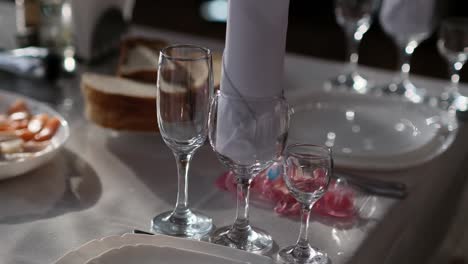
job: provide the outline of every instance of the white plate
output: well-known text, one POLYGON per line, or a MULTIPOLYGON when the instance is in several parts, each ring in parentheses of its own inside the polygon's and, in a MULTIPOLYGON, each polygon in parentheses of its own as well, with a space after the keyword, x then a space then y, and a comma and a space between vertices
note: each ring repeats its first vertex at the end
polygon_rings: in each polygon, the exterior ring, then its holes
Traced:
POLYGON ((46 163, 53 158, 56 153, 63 145, 69 137, 69 126, 65 119, 58 113, 51 108, 44 104, 30 98, 4 91, 0 91, 0 113, 5 113, 7 109, 12 103, 18 99, 21 99, 25 101, 28 107, 33 114, 38 113, 45 113, 51 116, 57 117, 61 121, 61 126, 57 132, 51 140, 51 143, 44 149, 27 158, 14 160, 15 161, 0 161, 0 180, 20 175, 30 171, 46 163))
POLYGON ((242 264, 241 262, 221 257, 199 252, 168 247, 161 247, 153 245, 140 244, 138 245, 128 245, 118 248, 111 249, 85 263, 88 264, 126 264, 130 263, 149 264, 153 264, 162 260, 166 264, 179 264, 183 263, 200 264, 242 264))
POLYGON ((420 104, 407 103, 393 98, 343 93, 316 93, 290 102, 294 108, 289 135, 289 142, 306 142, 318 144, 325 144, 333 148, 335 160, 335 164, 339 167, 367 170, 393 170, 406 168, 426 162, 443 152, 453 141, 457 124, 455 118, 434 108, 420 104))
POLYGON ((203 242, 161 235, 152 235, 126 234, 122 236, 112 236, 88 242, 77 249, 69 252, 59 259, 55 264, 82 264, 95 258, 112 249, 120 248, 124 246, 133 246, 142 244, 163 247, 173 248, 206 254, 213 256, 221 257, 228 260, 248 264, 246 263, 259 264, 270 264, 274 263, 272 259, 262 256, 231 248, 203 242))

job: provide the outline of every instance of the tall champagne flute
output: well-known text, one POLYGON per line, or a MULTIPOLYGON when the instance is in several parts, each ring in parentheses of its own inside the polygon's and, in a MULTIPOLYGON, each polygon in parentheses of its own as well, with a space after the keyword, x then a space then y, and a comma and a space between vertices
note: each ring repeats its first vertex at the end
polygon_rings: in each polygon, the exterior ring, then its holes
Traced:
POLYGON ((357 71, 358 59, 358 51, 359 45, 364 35, 368 30, 372 22, 372 15, 378 5, 379 0, 335 0, 335 14, 337 22, 343 29, 346 35, 347 45, 347 51, 348 65, 344 72, 329 81, 330 82, 325 84, 331 88, 344 88, 344 89, 360 93, 366 93, 372 86, 368 80, 357 71))
POLYGON ((438 48, 443 57, 446 59, 449 65, 450 81, 450 85, 446 87, 444 92, 439 97, 439 106, 444 109, 454 108, 456 110, 467 111, 467 102, 466 97, 460 94, 458 85, 460 77, 459 73, 465 63, 468 59, 468 18, 453 17, 447 19, 442 22, 439 32, 438 48))
POLYGON ((381 87, 379 92, 388 95, 395 95, 400 96, 414 103, 422 103, 425 95, 425 90, 417 87, 411 82, 409 77, 411 56, 420 43, 430 36, 434 29, 436 22, 436 0, 383 0, 380 16, 380 21, 383 28, 386 33, 391 36, 398 49, 399 62, 398 66, 400 73, 392 82, 381 87))
POLYGON ((266 168, 280 157, 285 145, 289 123, 289 110, 284 99, 280 98, 259 98, 231 96, 218 92, 213 99, 210 112, 209 133, 210 142, 220 161, 228 168, 236 174, 237 182, 237 212, 234 224, 216 230, 210 239, 214 243, 257 253, 265 253, 271 250, 273 243, 271 236, 263 230, 251 226, 249 220, 249 191, 252 180, 258 173, 266 168))
POLYGON ((308 230, 310 214, 312 208, 316 201, 321 198, 326 191, 333 173, 333 161, 331 151, 328 147, 308 144, 295 144, 287 147, 284 156, 284 172, 283 177, 287 187, 290 192, 301 205, 301 224, 299 237, 295 245, 287 247, 279 251, 278 256, 282 262, 294 264, 298 263, 305 264, 323 264, 330 263, 327 254, 310 245, 308 237, 308 230))
POLYGON ((213 89, 212 70, 212 56, 209 49, 193 45, 175 45, 164 48, 160 53, 157 83, 157 115, 159 128, 163 139, 166 144, 172 151, 177 161, 178 183, 177 201, 174 210, 157 215, 152 222, 152 231, 169 235, 188 237, 198 239, 210 232, 213 226, 212 219, 189 208, 188 197, 188 170, 191 159, 195 151, 204 144, 208 133, 208 126, 209 104, 213 89))

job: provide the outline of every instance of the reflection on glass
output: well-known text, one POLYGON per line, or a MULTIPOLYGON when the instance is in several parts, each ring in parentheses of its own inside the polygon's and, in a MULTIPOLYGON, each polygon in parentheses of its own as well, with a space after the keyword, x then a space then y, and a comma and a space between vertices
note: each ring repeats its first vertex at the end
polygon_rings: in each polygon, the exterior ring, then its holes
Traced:
POLYGON ((358 50, 360 42, 372 23, 372 14, 378 4, 378 0, 335 0, 335 13, 337 22, 343 29, 346 35, 347 45, 347 51, 348 65, 344 72, 331 80, 325 84, 325 89, 339 88, 349 90, 360 93, 365 93, 369 90, 371 86, 368 80, 357 72, 358 56, 358 50))

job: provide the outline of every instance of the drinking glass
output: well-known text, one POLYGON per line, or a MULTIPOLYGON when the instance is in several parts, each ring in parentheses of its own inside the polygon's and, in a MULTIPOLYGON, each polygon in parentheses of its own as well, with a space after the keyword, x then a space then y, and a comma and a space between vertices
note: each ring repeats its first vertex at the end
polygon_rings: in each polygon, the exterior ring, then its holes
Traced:
POLYGON ((178 183, 177 201, 174 210, 157 215, 152 222, 152 231, 169 235, 188 237, 197 239, 210 232, 213 226, 212 219, 189 208, 188 197, 188 173, 190 162, 195 151, 204 144, 208 133, 208 126, 209 104, 213 89, 212 62, 212 56, 209 49, 193 45, 175 45, 164 48, 160 53, 157 83, 157 118, 161 135, 165 143, 172 151, 177 161, 178 183))
POLYGON ((337 22, 343 29, 346 35, 347 45, 347 57, 349 60, 347 68, 343 73, 332 79, 325 85, 331 88, 342 88, 360 93, 365 93, 370 89, 371 85, 367 79, 358 73, 357 69, 358 59, 358 50, 360 42, 364 35, 368 30, 372 21, 372 15, 378 4, 378 0, 335 0, 335 13, 337 22))
POLYGON ((320 199, 327 190, 330 180, 333 175, 333 162, 331 149, 327 147, 308 144, 295 144, 287 147, 284 156, 284 170, 283 177, 287 187, 290 192, 301 205, 301 224, 299 237, 295 245, 281 249, 278 254, 279 259, 284 263, 319 264, 330 263, 327 254, 311 246, 308 239, 308 230, 310 214, 312 208, 315 202, 320 199))
POLYGON ((459 18, 454 17, 446 19, 442 23, 439 32, 439 39, 437 44, 439 51, 447 61, 449 65, 450 81, 450 85, 446 87, 444 92, 439 97, 439 106, 444 109, 448 109, 452 107, 456 110, 466 110, 466 98, 460 94, 458 85, 460 77, 459 73, 468 58, 468 19, 459 17, 459 18))
POLYGON ((398 49, 399 62, 398 67, 400 71, 399 75, 390 83, 380 87, 379 92, 388 95, 395 95, 400 96, 414 103, 421 103, 425 95, 425 90, 417 87, 411 82, 409 77, 410 69, 410 60, 414 51, 432 32, 436 23, 435 4, 436 0, 384 0, 382 6, 380 14, 380 22, 385 32, 392 38, 398 49))
POLYGON ((273 243, 271 236, 263 230, 251 226, 249 220, 249 191, 252 180, 259 172, 265 169, 280 157, 285 145, 289 123, 289 110, 284 98, 257 98, 242 96, 233 96, 218 92, 213 99, 210 112, 209 133, 210 142, 214 151, 223 165, 235 173, 237 182, 237 211, 235 221, 233 225, 223 227, 215 231, 211 238, 211 242, 251 252, 263 254, 271 250, 273 243))

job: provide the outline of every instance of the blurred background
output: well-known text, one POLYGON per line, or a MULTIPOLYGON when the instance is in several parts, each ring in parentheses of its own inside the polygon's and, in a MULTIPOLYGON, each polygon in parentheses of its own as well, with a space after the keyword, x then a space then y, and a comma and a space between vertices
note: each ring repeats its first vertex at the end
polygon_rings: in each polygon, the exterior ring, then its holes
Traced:
MULTIPOLYGON (((289 21, 287 44, 287 51, 337 61, 345 61, 345 37, 342 30, 336 22, 333 1, 290 0, 289 21)), ((135 6, 133 14, 133 22, 137 24, 200 35, 224 40, 226 26, 225 22, 227 1, 223 0, 137 0, 135 6)), ((378 19, 374 19, 370 29, 364 36, 359 51, 359 64, 392 70, 396 70, 397 64, 397 49, 390 38, 382 30, 378 19)), ((437 51, 436 44, 436 33, 434 32, 430 38, 422 43, 415 51, 412 60, 411 69, 412 73, 447 79, 448 75, 446 62, 437 51)), ((468 16, 468 0, 439 0, 440 18, 448 16, 468 16)), ((462 72, 462 81, 468 81, 467 66, 462 72)))

